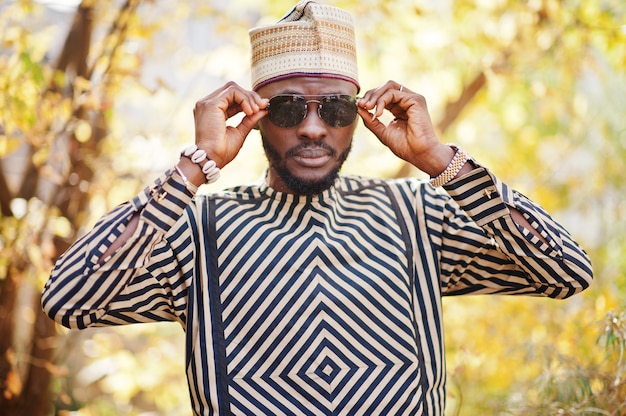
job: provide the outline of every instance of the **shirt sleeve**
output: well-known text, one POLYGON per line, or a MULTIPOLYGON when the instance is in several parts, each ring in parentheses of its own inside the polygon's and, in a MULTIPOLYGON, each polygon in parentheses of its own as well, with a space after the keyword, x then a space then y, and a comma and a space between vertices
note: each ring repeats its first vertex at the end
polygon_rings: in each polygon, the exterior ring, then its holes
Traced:
POLYGON ((66 327, 81 329, 90 326, 115 325, 130 323, 172 320, 184 323, 185 293, 191 271, 191 260, 187 251, 171 248, 188 246, 181 238, 184 233, 171 231, 187 226, 183 214, 193 196, 175 170, 171 169, 131 200, 117 207, 103 216, 91 231, 75 242, 58 260, 43 290, 42 303, 45 312, 54 320, 66 327), (100 260, 103 254, 125 229, 130 219, 139 212, 138 228, 124 245, 107 258, 100 260))
POLYGON ((593 277, 592 266, 587 254, 564 228, 538 205, 503 183, 485 168, 479 166, 467 174, 447 184, 444 188, 457 204, 448 204, 444 219, 441 262, 443 292, 448 295, 471 293, 490 293, 536 295, 564 299, 589 287, 593 277), (543 238, 545 242, 530 231, 514 222, 509 207, 518 209, 529 223, 543 238))

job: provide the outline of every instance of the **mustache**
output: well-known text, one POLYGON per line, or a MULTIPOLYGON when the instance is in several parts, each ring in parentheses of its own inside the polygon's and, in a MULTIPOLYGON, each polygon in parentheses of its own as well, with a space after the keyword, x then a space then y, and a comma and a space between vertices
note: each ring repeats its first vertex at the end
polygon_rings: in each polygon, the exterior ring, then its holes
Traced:
POLYGON ((337 150, 332 147, 326 143, 322 141, 316 141, 312 142, 304 142, 287 150, 284 157, 291 157, 301 150, 309 148, 321 148, 327 151, 334 157, 337 155, 337 150))

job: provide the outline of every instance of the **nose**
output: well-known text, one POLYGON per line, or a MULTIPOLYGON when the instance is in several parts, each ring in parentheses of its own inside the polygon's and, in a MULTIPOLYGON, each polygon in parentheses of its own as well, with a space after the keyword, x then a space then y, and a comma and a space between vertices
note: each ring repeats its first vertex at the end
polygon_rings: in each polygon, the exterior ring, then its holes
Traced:
POLYGON ((319 117, 318 110, 319 102, 315 100, 307 101, 307 112, 305 118, 297 125, 297 133, 298 137, 304 140, 319 140, 324 138, 328 132, 326 123, 319 117))

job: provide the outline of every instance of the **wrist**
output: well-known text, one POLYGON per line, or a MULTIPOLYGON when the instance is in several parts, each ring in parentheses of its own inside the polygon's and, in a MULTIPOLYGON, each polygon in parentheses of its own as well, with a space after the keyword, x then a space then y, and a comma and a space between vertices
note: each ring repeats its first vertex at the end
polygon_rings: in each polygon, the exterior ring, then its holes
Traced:
POLYGON ((446 169, 457 151, 448 145, 439 142, 437 145, 429 149, 427 153, 420 155, 419 162, 414 164, 418 169, 427 174, 432 178, 436 177, 446 169))
POLYGON ((436 175, 431 175, 430 184, 436 187, 445 185, 454 179, 472 169, 467 163, 471 158, 464 150, 457 146, 448 143, 447 147, 454 151, 454 155, 443 171, 436 175))
POLYGON ((206 178, 200 166, 189 159, 185 157, 181 157, 176 167, 182 172, 189 182, 198 187, 206 183, 206 178))
POLYGON ((198 179, 203 183, 211 183, 217 181, 220 175, 220 170, 217 166, 215 161, 207 157, 206 152, 195 145, 190 145, 180 153, 181 158, 181 162, 188 165, 187 161, 196 167, 195 173, 190 181, 193 180, 194 185, 198 179), (198 177, 198 170, 203 176, 203 178, 198 177))

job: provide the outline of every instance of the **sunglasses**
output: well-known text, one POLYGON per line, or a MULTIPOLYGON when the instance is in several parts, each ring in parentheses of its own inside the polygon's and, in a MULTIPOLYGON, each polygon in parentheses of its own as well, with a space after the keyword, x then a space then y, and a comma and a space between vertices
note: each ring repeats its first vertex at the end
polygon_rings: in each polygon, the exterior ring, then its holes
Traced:
POLYGON ((350 95, 340 94, 317 95, 307 96, 315 99, 306 99, 303 95, 289 94, 282 94, 271 97, 267 108, 269 120, 278 127, 285 128, 289 128, 294 127, 303 121, 307 114, 309 103, 313 102, 317 103, 317 112, 319 117, 331 127, 346 127, 353 123, 357 115, 357 111, 356 98, 350 95))

